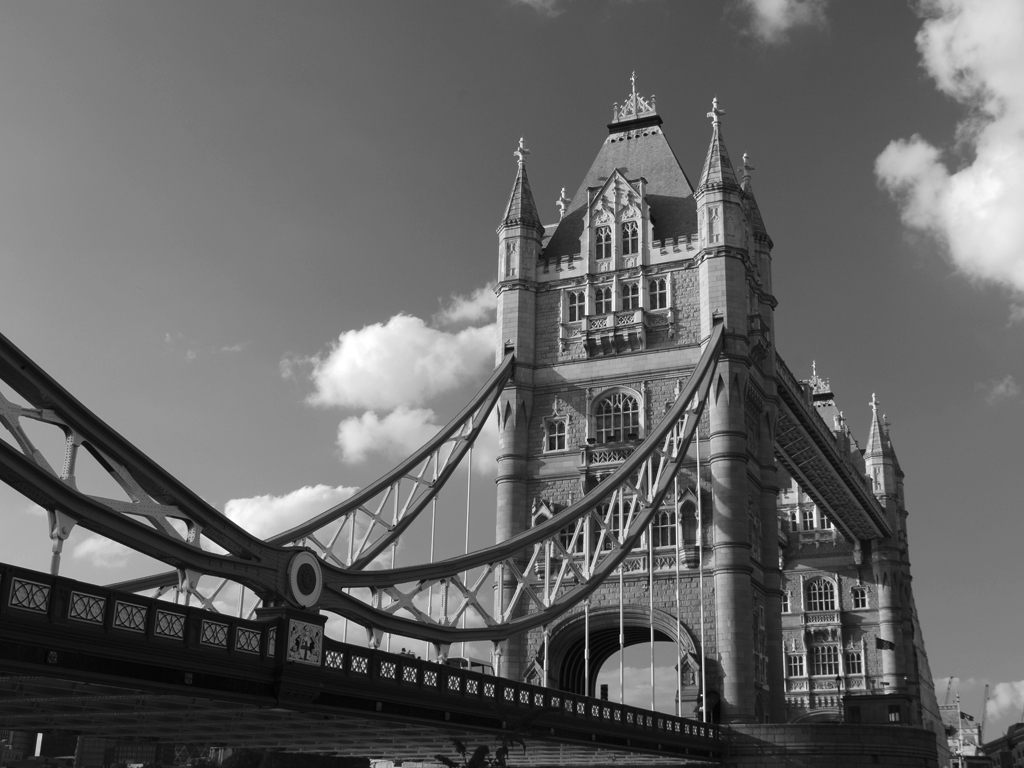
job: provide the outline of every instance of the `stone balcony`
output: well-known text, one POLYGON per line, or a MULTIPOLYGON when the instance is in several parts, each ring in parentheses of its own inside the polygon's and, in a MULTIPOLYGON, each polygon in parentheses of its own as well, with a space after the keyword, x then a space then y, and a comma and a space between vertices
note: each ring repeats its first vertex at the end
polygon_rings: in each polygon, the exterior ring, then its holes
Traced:
POLYGON ((586 316, 582 321, 561 323, 559 338, 563 352, 573 343, 582 344, 588 357, 599 357, 646 349, 648 331, 654 329, 667 329, 670 336, 675 332, 675 309, 651 311, 638 308, 586 316))

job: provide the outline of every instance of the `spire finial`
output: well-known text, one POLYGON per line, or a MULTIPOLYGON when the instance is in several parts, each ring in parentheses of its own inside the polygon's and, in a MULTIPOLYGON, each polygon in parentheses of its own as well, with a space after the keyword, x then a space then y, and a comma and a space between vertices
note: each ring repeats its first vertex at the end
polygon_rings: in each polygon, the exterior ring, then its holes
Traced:
POLYGON ((560 213, 560 219, 564 217, 568 209, 569 204, 571 203, 571 199, 567 197, 564 186, 561 190, 560 197, 556 204, 558 206, 560 213))
POLYGON ((712 110, 708 112, 706 116, 712 118, 713 122, 713 126, 717 127, 719 125, 720 119, 726 112, 718 107, 717 96, 713 98, 713 103, 712 110))
POLYGON ((744 153, 742 157, 743 162, 742 169, 743 181, 749 182, 751 177, 751 173, 755 168, 748 153, 744 153))
POLYGON ((879 403, 874 392, 872 396, 870 404, 872 408, 873 414, 877 414, 877 410, 879 403))
POLYGON ((816 368, 816 361, 812 360, 812 378, 816 378, 817 377, 816 368))
POLYGON ((636 75, 634 70, 631 75, 631 82, 632 92, 635 97, 636 91, 636 75))
POLYGON ((513 154, 517 157, 519 168, 523 168, 526 154, 530 154, 530 150, 526 149, 523 137, 520 137, 518 147, 513 154))

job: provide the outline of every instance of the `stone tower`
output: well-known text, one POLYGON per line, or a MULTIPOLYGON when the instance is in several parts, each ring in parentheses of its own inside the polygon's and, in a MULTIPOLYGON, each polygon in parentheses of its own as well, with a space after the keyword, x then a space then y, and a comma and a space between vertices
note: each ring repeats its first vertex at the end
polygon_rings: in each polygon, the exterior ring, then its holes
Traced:
MULTIPOLYGON (((727 723, 784 719, 775 465, 770 434, 775 399, 771 280, 771 244, 754 199, 748 162, 738 177, 725 146, 717 100, 710 111, 712 136, 699 185, 694 189, 667 141, 653 100, 637 93, 635 83, 624 104, 615 106, 609 133, 575 196, 558 201, 562 216, 556 226, 542 228, 528 184, 522 142, 512 196, 499 228, 498 357, 512 349, 518 358, 514 378, 500 402, 497 539, 501 541, 564 509, 622 463, 658 422, 696 365, 716 317, 726 324, 726 342, 701 431, 701 472, 693 460, 637 550, 624 563, 622 583, 606 583, 583 608, 508 645, 501 669, 509 676, 540 681, 546 671, 548 685, 593 694, 599 666, 621 647, 654 639, 678 642, 684 675, 682 713, 694 713, 703 666, 709 711, 727 723), (704 562, 704 632, 701 636, 697 562, 704 562), (697 530, 697 504, 702 508, 704 529, 697 530), (677 612, 676 573, 681 587, 677 612)), ((506 606, 511 595, 506 584, 495 597, 506 606)))

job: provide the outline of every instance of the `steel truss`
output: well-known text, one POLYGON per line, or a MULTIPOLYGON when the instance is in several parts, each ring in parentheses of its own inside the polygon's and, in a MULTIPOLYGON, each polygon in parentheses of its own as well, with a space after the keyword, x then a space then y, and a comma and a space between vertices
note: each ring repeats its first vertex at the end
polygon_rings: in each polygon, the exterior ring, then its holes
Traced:
POLYGON ((684 460, 706 402, 722 345, 723 327, 719 322, 706 342, 702 358, 665 417, 618 469, 569 508, 511 539, 467 555, 425 565, 387 569, 368 569, 432 502, 470 448, 513 373, 513 356, 508 354, 475 398, 438 435, 395 469, 348 500, 286 532, 263 542, 230 521, 90 412, 10 342, 0 334, 0 377, 32 406, 25 408, 0 397, 0 421, 14 437, 17 448, 0 440, 0 478, 49 512, 56 570, 62 543, 76 524, 171 565, 179 572, 129 582, 134 589, 164 589, 177 583, 212 608, 213 599, 230 581, 252 590, 262 601, 333 612, 367 628, 373 645, 384 632, 443 644, 479 640, 501 640, 530 628, 547 624, 585 600, 623 563, 661 507, 684 460), (83 446, 124 490, 131 502, 86 495, 76 488, 74 461, 83 446), (65 460, 59 475, 34 446, 19 422, 23 417, 59 427, 65 435, 65 460), (482 595, 497 582, 513 586, 511 600, 488 608, 482 595), (213 596, 198 593, 200 574, 223 579, 213 596), (441 588, 440 616, 432 616, 427 598, 435 587, 441 588), (221 554, 201 548, 203 538, 225 551, 221 554), (448 595, 453 589, 458 603, 450 610, 448 595), (351 593, 369 594, 368 603, 351 593))

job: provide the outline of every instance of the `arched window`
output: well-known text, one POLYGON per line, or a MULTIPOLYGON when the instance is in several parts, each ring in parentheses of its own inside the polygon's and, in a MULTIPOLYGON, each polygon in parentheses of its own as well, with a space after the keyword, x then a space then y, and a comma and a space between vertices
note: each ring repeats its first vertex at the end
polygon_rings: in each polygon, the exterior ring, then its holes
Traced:
POLYGON ((633 255, 638 253, 639 249, 638 224, 634 221, 628 221, 623 223, 621 228, 622 236, 622 255, 633 255))
POLYGON ((550 418, 545 420, 545 450, 550 452, 564 450, 566 447, 566 420, 563 418, 550 418))
POLYGON ((583 320, 585 315, 585 293, 582 291, 570 291, 568 294, 568 322, 574 322, 583 320))
POLYGON ((639 283, 625 283, 622 287, 622 310, 633 310, 639 308, 639 283))
POLYGON ((595 436, 598 444, 630 439, 630 435, 639 436, 640 428, 640 406, 636 397, 629 393, 620 391, 611 393, 599 401, 594 411, 595 417, 595 436))
POLYGON ((832 611, 836 610, 836 599, 835 588, 831 581, 822 578, 811 582, 807 588, 807 598, 806 611, 832 611))
POLYGON ((612 312, 612 291, 611 287, 595 288, 595 310, 596 314, 606 314, 612 312))
POLYGON ((656 547, 674 546, 676 542, 676 536, 675 513, 671 510, 663 510, 656 515, 651 525, 652 545, 656 547))
POLYGON ((595 234, 596 254, 596 259, 607 259, 611 257, 612 251, 612 246, 611 229, 607 226, 601 226, 596 228, 595 234))

